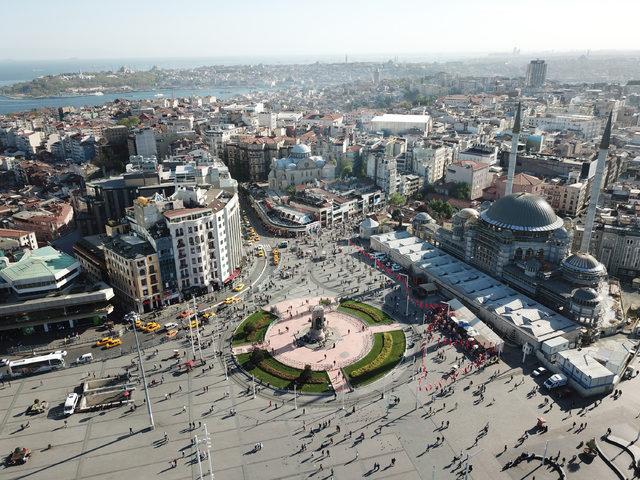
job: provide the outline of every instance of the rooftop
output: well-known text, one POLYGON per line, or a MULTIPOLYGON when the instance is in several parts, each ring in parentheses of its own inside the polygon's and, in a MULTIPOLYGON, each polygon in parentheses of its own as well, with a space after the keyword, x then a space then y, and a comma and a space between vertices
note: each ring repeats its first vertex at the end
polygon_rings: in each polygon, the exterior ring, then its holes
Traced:
POLYGON ((26 253, 19 261, 6 267, 0 271, 0 275, 10 282, 14 282, 24 280, 41 277, 61 277, 66 271, 79 264, 75 258, 50 246, 46 246, 26 253))

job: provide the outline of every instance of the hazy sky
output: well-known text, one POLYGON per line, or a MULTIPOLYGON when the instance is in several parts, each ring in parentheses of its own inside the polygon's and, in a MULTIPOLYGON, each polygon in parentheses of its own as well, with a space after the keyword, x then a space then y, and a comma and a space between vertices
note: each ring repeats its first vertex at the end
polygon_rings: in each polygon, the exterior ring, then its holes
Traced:
POLYGON ((110 0, 106 1, 46 0, 1 0, 4 22, 0 58, 27 59, 159 57, 213 57, 247 55, 332 54, 348 54, 355 58, 360 54, 418 54, 509 51, 517 46, 523 51, 628 49, 640 49, 640 37, 637 32, 640 15, 640 0, 311 0, 110 0))

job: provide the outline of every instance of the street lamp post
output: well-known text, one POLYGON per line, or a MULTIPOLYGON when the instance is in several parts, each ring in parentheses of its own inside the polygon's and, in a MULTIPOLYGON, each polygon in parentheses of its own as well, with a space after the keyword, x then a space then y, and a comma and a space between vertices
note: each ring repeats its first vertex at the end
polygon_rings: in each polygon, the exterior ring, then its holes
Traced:
POLYGON ((212 442, 211 437, 208 431, 206 423, 203 423, 205 435, 204 439, 207 450, 207 454, 209 467, 210 479, 212 480, 214 479, 214 475, 212 461, 212 442))
POLYGON ((409 284, 409 278, 408 274, 405 274, 401 273, 400 275, 404 277, 405 277, 406 294, 407 294, 406 300, 405 317, 409 316, 408 315, 409 309, 409 299, 410 295, 409 284))
POLYGON ((134 312, 130 312, 129 316, 131 320, 134 332, 134 335, 136 343, 138 357, 140 370, 142 377, 143 385, 148 413, 150 422, 150 426, 153 431, 155 427, 152 411, 151 400, 149 394, 143 362, 138 338, 137 333, 137 329, 135 325, 135 320, 138 315, 134 312))
POLYGON ((199 443, 198 437, 196 434, 194 437, 194 441, 196 448, 196 454, 199 470, 199 480, 203 480, 203 473, 201 460, 200 456, 199 443))
POLYGON ((296 410, 298 409, 297 402, 297 383, 294 382, 294 409, 296 410))

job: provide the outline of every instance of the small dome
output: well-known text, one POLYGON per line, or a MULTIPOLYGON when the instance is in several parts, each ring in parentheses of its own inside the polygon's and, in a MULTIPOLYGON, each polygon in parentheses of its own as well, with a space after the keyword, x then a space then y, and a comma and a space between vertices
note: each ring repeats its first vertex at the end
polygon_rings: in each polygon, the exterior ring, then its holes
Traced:
POLYGON ((420 212, 416 214, 414 218, 414 222, 419 223, 434 223, 435 221, 428 213, 424 212, 420 212))
POLYGON ((583 303, 599 302, 599 294, 595 289, 591 288, 582 287, 582 288, 575 289, 572 293, 572 301, 583 303))
POLYGON ((455 213, 451 221, 455 224, 464 224, 471 220, 476 220, 480 215, 475 209, 469 208, 465 208, 455 213))
POLYGON ((297 165, 294 163, 289 163, 288 165, 287 163, 286 169, 289 170, 293 170, 297 168, 297 165))
POLYGON ((291 148, 291 152, 290 156, 296 158, 306 158, 310 156, 311 156, 311 151, 310 147, 304 144, 296 144, 291 148))
POLYGON ((577 252, 565 258, 562 262, 562 267, 563 269, 580 273, 586 273, 596 275, 602 275, 606 274, 606 270, 603 264, 602 264, 593 256, 587 253, 577 252))
POLYGON ((495 226, 511 230, 536 232, 553 231, 563 226, 563 220, 557 216, 549 204, 541 197, 527 193, 518 193, 516 194, 508 195, 498 200, 487 210, 481 213, 481 218, 487 223, 495 226))
POLYGON ((472 208, 465 208, 456 213, 456 216, 459 216, 464 219, 467 220, 470 218, 475 218, 479 217, 479 215, 478 211, 472 208))

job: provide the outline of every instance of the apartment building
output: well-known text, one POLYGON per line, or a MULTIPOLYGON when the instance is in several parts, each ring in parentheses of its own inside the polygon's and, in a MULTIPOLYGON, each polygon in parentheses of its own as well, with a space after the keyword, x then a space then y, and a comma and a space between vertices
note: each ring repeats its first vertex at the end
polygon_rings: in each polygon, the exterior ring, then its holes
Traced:
POLYGON ((125 311, 134 311, 140 313, 162 308, 163 304, 162 286, 158 256, 149 242, 135 235, 120 235, 115 237, 107 239, 104 244, 104 253, 109 279, 120 308, 125 311))
POLYGON ((240 222, 240 209, 237 195, 230 195, 220 190, 180 187, 170 200, 179 200, 190 207, 168 210, 163 213, 172 241, 178 288, 184 293, 194 288, 209 291, 231 281, 238 274, 242 255, 242 242, 240 222))
POLYGON ((483 191, 491 182, 491 176, 489 172, 489 165, 485 163, 466 160, 455 162, 448 166, 446 172, 446 183, 464 183, 469 185, 470 197, 471 201, 482 197, 483 191))

